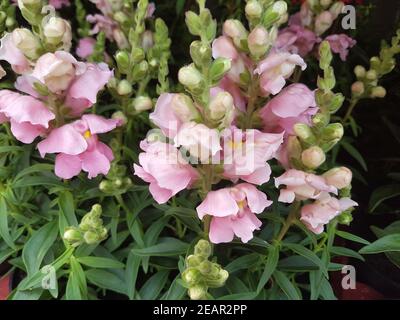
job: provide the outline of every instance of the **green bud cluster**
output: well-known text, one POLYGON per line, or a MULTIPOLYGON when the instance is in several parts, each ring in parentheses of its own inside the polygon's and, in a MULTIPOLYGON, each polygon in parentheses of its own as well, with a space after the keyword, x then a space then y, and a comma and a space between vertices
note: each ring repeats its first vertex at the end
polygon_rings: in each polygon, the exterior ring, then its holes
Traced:
POLYGON ((103 222, 100 217, 102 213, 102 208, 98 203, 92 206, 91 211, 86 214, 82 219, 78 227, 68 227, 65 231, 63 236, 64 240, 71 244, 73 246, 78 246, 84 243, 89 244, 95 244, 100 242, 107 238, 107 229, 103 226, 103 222))
POLYGON ((105 179, 102 180, 99 185, 99 189, 103 192, 107 194, 120 194, 126 192, 132 185, 132 181, 127 175, 127 169, 125 165, 121 165, 114 161, 112 162, 110 170, 105 179))
POLYGON ((320 67, 323 71, 323 76, 318 77, 318 89, 315 93, 317 105, 319 106, 319 112, 313 117, 311 126, 301 123, 294 125, 294 131, 297 137, 297 141, 292 141, 289 158, 297 168, 312 170, 316 169, 325 162, 326 158, 325 154, 339 142, 343 136, 344 132, 342 124, 338 123, 330 123, 331 119, 331 115, 338 111, 344 101, 344 96, 339 93, 333 93, 332 90, 336 83, 334 72, 331 66, 332 56, 331 50, 328 42, 325 41, 321 43, 319 50, 320 56, 320 67))
POLYGON ((222 287, 225 283, 229 275, 230 274, 218 264, 209 260, 212 252, 211 244, 205 240, 201 240, 195 245, 194 254, 187 257, 186 260, 186 268, 181 275, 184 284, 188 289, 188 295, 193 300, 199 300, 206 299, 208 295, 208 288, 215 288, 222 287))
POLYGON ((15 13, 15 8, 17 8, 13 5, 11 5, 10 1, 2 1, 0 4, 0 34, 3 34, 6 30, 9 31, 13 30, 16 24, 15 13))

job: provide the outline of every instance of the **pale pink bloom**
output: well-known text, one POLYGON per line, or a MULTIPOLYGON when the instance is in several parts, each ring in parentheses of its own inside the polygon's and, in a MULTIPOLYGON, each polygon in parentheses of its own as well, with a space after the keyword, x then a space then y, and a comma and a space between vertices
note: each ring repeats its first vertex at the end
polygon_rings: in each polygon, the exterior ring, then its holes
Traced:
POLYGON ((64 179, 69 179, 79 174, 82 170, 88 173, 88 179, 95 178, 98 174, 107 174, 110 168, 110 163, 114 157, 111 149, 105 144, 99 141, 97 134, 108 132, 116 128, 120 124, 120 120, 114 119, 108 119, 92 114, 85 114, 81 119, 54 129, 50 133, 46 138, 38 144, 38 149, 42 157, 49 153, 56 153, 55 166, 55 174, 64 179))
POLYGON ((345 34, 335 34, 329 36, 325 38, 329 43, 332 51, 335 53, 339 54, 342 61, 346 61, 349 51, 356 43, 356 40, 353 39, 345 34))
POLYGON ((53 6, 54 8, 59 9, 63 6, 70 6, 70 0, 49 0, 49 4, 53 6))
POLYGON ((82 74, 85 70, 85 63, 77 61, 70 53, 63 51, 58 51, 54 53, 46 53, 39 58, 36 63, 32 73, 29 75, 46 86, 52 92, 58 94, 67 89, 70 85, 73 79, 78 75, 82 74))
POLYGON ((252 129, 243 131, 233 127, 223 132, 224 142, 224 176, 236 182, 240 179, 247 182, 260 185, 269 181, 271 172, 271 168, 267 162, 274 157, 276 152, 283 141, 283 134, 277 134, 263 133, 258 130, 252 129))
POLYGON ((217 129, 211 129, 201 123, 197 123, 192 121, 183 124, 180 128, 177 134, 174 138, 174 142, 176 147, 182 147, 189 152, 191 157, 200 160, 200 163, 210 163, 210 159, 218 153, 222 149, 220 145, 220 138, 219 133, 217 129))
POLYGON ((66 100, 65 104, 70 108, 70 113, 75 116, 81 114, 85 110, 93 105, 97 100, 97 95, 104 87, 113 76, 113 71, 109 69, 107 64, 103 63, 96 64, 90 63, 86 63, 84 72, 76 76, 72 82, 66 94, 66 100))
POLYGON ((258 66, 254 72, 260 75, 260 86, 263 93, 265 95, 273 94, 274 95, 280 92, 286 83, 286 79, 290 77, 293 73, 296 67, 296 66, 300 66, 302 70, 306 70, 306 64, 300 56, 296 54, 291 54, 287 52, 271 52, 264 60, 260 62, 258 66))
POLYGON ((324 33, 331 27, 333 22, 335 19, 334 15, 329 11, 322 11, 315 19, 315 25, 314 29, 316 34, 318 35, 322 35, 324 33))
POLYGON ((225 36, 221 36, 213 41, 212 46, 212 54, 214 59, 221 57, 225 58, 230 59, 231 63, 231 68, 228 72, 226 76, 236 83, 240 83, 240 74, 244 72, 249 63, 245 57, 245 56, 238 52, 232 41, 229 37, 225 36))
POLYGON ((315 94, 306 86, 297 82, 285 88, 276 96, 267 103, 267 105, 260 109, 260 115, 264 125, 264 131, 269 132, 280 132, 285 131, 285 135, 293 134, 293 126, 297 123, 311 124, 311 119, 312 115, 316 114, 318 110, 315 99, 315 94))
POLYGON ((263 212, 265 208, 271 205, 273 202, 268 200, 266 195, 251 184, 243 183, 230 188, 226 188, 215 191, 210 191, 204 200, 196 209, 200 219, 207 215, 212 216, 209 237, 211 242, 216 243, 224 243, 232 241, 235 235, 240 238, 242 242, 246 243, 253 238, 253 231, 259 229, 262 223, 255 215, 263 212))
POLYGON ((280 176, 275 179, 275 185, 277 188, 281 185, 285 185, 287 187, 280 190, 280 195, 278 201, 286 203, 292 203, 295 199, 297 200, 318 199, 325 192, 337 194, 337 189, 333 186, 327 184, 323 176, 319 176, 294 169, 290 169, 280 176))
POLYGON ((134 170, 135 174, 145 181, 150 183, 149 190, 156 202, 160 204, 165 203, 172 197, 182 190, 190 187, 198 178, 198 173, 183 157, 177 149, 173 145, 157 141, 152 143, 148 143, 143 140, 140 145, 145 152, 139 154, 139 165, 134 164, 134 170))
POLYGON ((14 72, 21 74, 30 71, 30 65, 29 61, 22 52, 17 48, 15 44, 11 33, 7 33, 1 38, 0 53, 0 60, 4 60, 8 62, 11 66, 14 72))
POLYGON ((86 37, 79 40, 78 46, 76 49, 76 53, 80 58, 85 59, 93 53, 95 42, 96 44, 96 40, 94 38, 88 37, 86 37))
POLYGON ((161 94, 156 103, 154 112, 149 115, 150 120, 159 127, 165 136, 171 138, 175 137, 183 122, 175 112, 172 106, 172 100, 177 94, 163 93, 165 94, 161 94))
POLYGON ((304 57, 312 51, 316 43, 318 43, 320 40, 315 34, 314 32, 299 25, 293 24, 280 31, 278 37, 275 42, 274 47, 279 51, 286 51, 294 54, 298 54, 302 57, 304 57))
POLYGON ((104 15, 99 14, 96 14, 92 15, 87 15, 86 19, 89 23, 94 24, 94 25, 91 31, 90 30, 90 35, 94 35, 99 33, 99 32, 103 31, 108 39, 110 40, 114 40, 114 29, 116 29, 118 25, 110 18, 104 15))
POLYGON ((99 10, 105 15, 108 15, 113 13, 112 2, 109 0, 90 0, 90 2, 94 3, 99 10))
POLYGON ((14 136, 20 141, 24 143, 32 143, 35 138, 45 133, 49 127, 49 122, 55 118, 55 115, 40 101, 32 97, 24 95, 8 90, 0 90, 0 121, 1 123, 9 121, 11 126, 11 130, 14 136))
POLYGON ((328 224, 329 222, 344 211, 350 208, 359 205, 349 198, 343 198, 339 200, 326 194, 322 198, 315 201, 314 203, 305 205, 301 210, 301 216, 300 220, 306 225, 309 230, 317 234, 323 233, 324 229, 324 225, 328 224))

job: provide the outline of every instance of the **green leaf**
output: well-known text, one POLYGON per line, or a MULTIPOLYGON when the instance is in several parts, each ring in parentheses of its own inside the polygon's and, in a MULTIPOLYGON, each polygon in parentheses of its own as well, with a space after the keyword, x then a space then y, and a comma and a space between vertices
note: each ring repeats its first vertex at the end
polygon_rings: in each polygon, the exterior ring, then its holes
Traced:
POLYGON ((15 245, 10 234, 10 231, 8 223, 8 215, 7 206, 5 198, 1 194, 0 203, 0 235, 1 237, 6 243, 10 248, 15 249, 15 245))
POLYGON ((135 255, 131 250, 128 255, 128 257, 126 265, 125 276, 125 280, 127 288, 127 294, 130 299, 133 301, 136 288, 136 283, 138 272, 140 265, 142 257, 135 255))
POLYGON ((161 242, 153 246, 145 248, 138 248, 132 249, 133 253, 140 256, 178 256, 181 254, 185 254, 188 249, 189 245, 186 243, 174 238, 161 238, 161 242))
POLYGON ((85 272, 87 280, 98 287, 117 292, 117 293, 126 294, 126 286, 125 282, 113 273, 105 270, 99 269, 92 269, 85 272))
POLYGON ((371 213, 372 212, 384 201, 394 197, 400 196, 400 184, 390 184, 392 185, 387 185, 380 187, 373 191, 373 192, 370 199, 368 207, 368 211, 371 213))
POLYGON ((277 270, 274 271, 273 277, 278 285, 289 299, 294 300, 301 300, 301 297, 298 290, 296 288, 283 272, 281 272, 277 270))
POLYGON ((81 300, 82 298, 80 287, 79 276, 76 269, 78 263, 79 266, 79 264, 73 256, 71 256, 71 271, 70 271, 67 284, 66 287, 66 299, 69 300, 81 300), (73 264, 74 266, 73 268, 72 266, 73 264))
POLYGON ((220 297, 216 300, 252 300, 257 297, 258 293, 256 292, 245 292, 243 293, 239 293, 227 295, 220 297))
POLYGON ((77 261, 81 264, 94 268, 124 268, 124 264, 116 260, 102 257, 87 256, 85 257, 81 257, 77 258, 77 261))
POLYGON ((178 16, 182 13, 186 0, 177 0, 176 3, 176 13, 178 16))
POLYGON ((263 273, 260 278, 257 288, 257 292, 260 292, 264 287, 274 272, 278 263, 279 259, 279 250, 280 249, 275 246, 273 246, 268 249, 268 255, 263 273))
POLYGON ((54 177, 36 176, 29 176, 17 181, 13 184, 14 189, 15 188, 22 188, 32 186, 55 186, 64 187, 65 189, 65 185, 58 179, 54 177))
POLYGON ((57 236, 57 221, 55 220, 48 223, 34 233, 30 239, 26 243, 23 249, 22 254, 22 258, 25 265, 29 277, 38 271, 45 255, 55 241, 57 236))
POLYGON ((331 285, 328 280, 324 278, 322 281, 321 285, 321 289, 320 293, 324 300, 337 300, 332 288, 331 285))
POLYGON ((357 149, 345 140, 342 140, 341 143, 342 147, 356 160, 358 161, 358 162, 362 167, 365 171, 368 171, 366 162, 365 161, 363 157, 357 149))
POLYGON ((322 273, 327 277, 328 277, 328 273, 326 267, 318 256, 312 251, 300 245, 296 244, 294 244, 284 243, 283 245, 291 250, 296 253, 304 257, 312 262, 319 267, 322 273))
POLYGON ((169 271, 165 270, 162 270, 153 275, 150 279, 149 278, 141 289, 140 288, 139 294, 142 299, 147 300, 155 300, 159 295, 168 279, 169 271))
POLYGON ((179 275, 175 278, 167 292, 163 298, 163 300, 180 300, 185 296, 187 289, 180 285, 179 281, 178 281, 180 278, 180 274, 177 274, 179 275))
POLYGON ((76 281, 79 287, 80 293, 82 299, 87 299, 87 286, 86 277, 84 271, 82 267, 74 256, 71 256, 70 261, 71 271, 74 275, 75 280, 73 281, 76 281))
POLYGON ((230 273, 230 274, 236 271, 244 269, 248 269, 256 264, 260 261, 260 255, 255 253, 250 253, 252 254, 245 255, 238 258, 228 264, 224 269, 230 273))
POLYGON ((54 169, 54 165, 53 165, 41 163, 39 164, 35 164, 31 166, 26 168, 18 173, 15 178, 14 180, 16 181, 27 175, 29 175, 33 173, 38 173, 46 171, 52 172, 54 169))
POLYGON ((387 235, 368 245, 362 248, 359 252, 362 254, 373 254, 385 252, 396 251, 400 251, 400 233, 396 234, 393 234, 387 235))
POLYGON ((362 261, 365 261, 365 259, 357 252, 348 248, 342 247, 333 246, 330 251, 334 254, 338 256, 343 256, 352 257, 358 259, 362 261))
POLYGON ((292 255, 290 256, 279 261, 279 262, 278 266, 279 270, 291 272, 301 272, 317 270, 320 268, 314 263, 308 259, 303 257, 304 256, 296 255, 292 255))
POLYGON ((352 234, 344 231, 336 230, 336 235, 340 236, 341 238, 366 245, 370 244, 370 242, 362 238, 352 234))

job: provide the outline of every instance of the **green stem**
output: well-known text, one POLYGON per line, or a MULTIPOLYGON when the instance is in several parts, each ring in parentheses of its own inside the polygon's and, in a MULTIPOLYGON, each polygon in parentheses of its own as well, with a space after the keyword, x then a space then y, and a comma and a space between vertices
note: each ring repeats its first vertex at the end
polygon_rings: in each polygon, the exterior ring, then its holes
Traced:
POLYGON ((243 124, 242 129, 252 128, 252 126, 253 114, 256 108, 256 104, 259 92, 259 84, 258 77, 253 76, 251 80, 251 84, 248 90, 248 102, 247 106, 245 119, 243 124))
POLYGON ((352 99, 350 104, 344 117, 342 121, 342 123, 344 126, 349 119, 350 118, 353 111, 359 100, 360 99, 352 99))
POLYGON ((301 202, 299 201, 295 201, 291 206, 291 208, 288 216, 276 240, 279 242, 282 241, 282 240, 290 228, 291 226, 297 218, 297 215, 300 208, 301 202))

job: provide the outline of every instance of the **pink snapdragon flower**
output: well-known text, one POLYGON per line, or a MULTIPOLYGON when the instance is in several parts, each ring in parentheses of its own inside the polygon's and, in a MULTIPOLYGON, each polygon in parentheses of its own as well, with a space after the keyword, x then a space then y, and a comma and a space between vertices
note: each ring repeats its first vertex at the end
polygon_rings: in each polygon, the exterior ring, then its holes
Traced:
POLYGON ((148 143, 143 140, 140 145, 145 152, 139 154, 139 165, 134 164, 134 174, 150 184, 149 190, 156 202, 160 204, 165 203, 172 197, 182 190, 190 187, 197 180, 199 176, 197 172, 173 145, 157 141, 152 143, 148 143))
POLYGON ((324 196, 317 200, 313 203, 303 206, 301 210, 301 216, 300 220, 306 225, 308 229, 316 234, 321 234, 324 230, 324 225, 328 224, 329 222, 344 211, 350 208, 359 205, 349 198, 342 198, 339 200, 333 197, 328 194, 324 194, 324 196))
POLYGON ((272 159, 283 141, 283 134, 277 134, 263 133, 258 130, 252 129, 244 131, 240 130, 235 127, 225 130, 223 134, 224 140, 224 176, 236 183, 240 179, 244 181, 258 185, 268 182, 270 178, 271 169, 267 161, 272 159))
POLYGON ((97 134, 109 132, 114 129, 120 124, 120 120, 112 119, 107 119, 97 115, 91 114, 85 114, 81 119, 54 129, 50 133, 45 139, 38 144, 38 149, 42 157, 49 153, 56 153, 55 166, 55 174, 60 177, 65 179, 69 179, 79 174, 82 170, 88 173, 89 180, 99 174, 107 174, 110 168, 110 163, 114 157, 111 149, 105 144, 99 141, 97 134))
POLYGON ((253 234, 254 230, 258 230, 262 224, 255 214, 261 213, 269 206, 273 203, 268 200, 266 195, 251 184, 243 183, 230 188, 226 188, 215 191, 210 191, 204 200, 196 209, 200 219, 207 215, 212 216, 209 235, 210 241, 217 244, 231 242, 235 235, 240 238, 242 242, 246 243, 253 238, 253 234))
POLYGON ((149 116, 150 120, 156 125, 160 128, 164 135, 171 138, 175 137, 183 122, 182 118, 176 113, 172 106, 172 101, 176 95, 176 94, 165 93, 160 95, 156 103, 154 111, 149 116))
POLYGON ((30 96, 24 95, 8 90, 0 90, 0 124, 9 121, 11 126, 11 131, 16 138, 20 141, 27 144, 32 143, 35 138, 44 134, 49 127, 49 122, 55 118, 55 115, 40 101, 30 96))
POLYGON ((90 23, 94 25, 90 32, 90 35, 94 35, 97 34, 102 31, 109 40, 113 40, 114 38, 114 30, 118 27, 117 23, 107 16, 99 14, 96 14, 92 15, 87 15, 86 20, 90 23))
POLYGON ((76 53, 80 58, 85 59, 93 53, 95 42, 96 44, 96 40, 94 38, 88 37, 86 37, 79 40, 78 46, 76 49, 76 53))
POLYGON ((312 51, 314 47, 320 40, 311 30, 307 29, 302 26, 296 24, 292 24, 285 28, 280 31, 275 43, 274 46, 278 51, 285 51, 289 52, 293 54, 298 54, 304 58, 312 51))
POLYGON ((193 157, 201 163, 210 163, 210 158, 214 157, 222 149, 220 143, 220 138, 218 130, 209 128, 204 124, 191 121, 183 124, 174 139, 175 145, 177 147, 182 147, 189 152, 191 157, 193 157))
POLYGON ((1 38, 0 51, 0 60, 4 60, 8 62, 11 66, 14 72, 19 73, 17 74, 22 74, 30 70, 30 65, 29 61, 25 56, 21 50, 17 48, 16 44, 14 42, 12 33, 7 33, 1 38))
POLYGON ((286 83, 286 79, 290 77, 293 73, 296 67, 296 66, 300 66, 302 70, 306 70, 306 64, 300 56, 296 54, 291 54, 287 52, 271 52, 265 59, 260 62, 258 66, 254 72, 260 75, 260 86, 262 91, 265 96, 272 94, 274 95, 280 92, 286 83))
POLYGON ((236 108, 243 112, 245 112, 247 103, 247 99, 246 98, 242 93, 239 86, 227 76, 224 76, 220 82, 218 86, 221 89, 231 94, 234 100, 234 104, 236 108))
POLYGON ((280 190, 280 195, 278 201, 286 203, 292 203, 295 199, 298 200, 317 199, 325 193, 330 193, 337 194, 337 189, 333 186, 327 184, 324 177, 320 176, 294 169, 290 169, 280 176, 275 179, 275 185, 277 188, 281 185, 286 185, 286 188, 280 190))
POLYGON ((318 109, 316 104, 314 91, 312 91, 306 86, 304 84, 296 83, 285 88, 276 96, 267 103, 259 112, 264 125, 264 132, 280 132, 284 131, 286 135, 293 134, 293 126, 297 123, 311 124, 311 117, 317 113, 318 109))
POLYGON ((339 54, 340 57, 342 61, 346 61, 349 51, 356 43, 356 40, 353 39, 345 34, 336 34, 328 36, 324 39, 329 42, 332 51, 335 53, 339 54))

